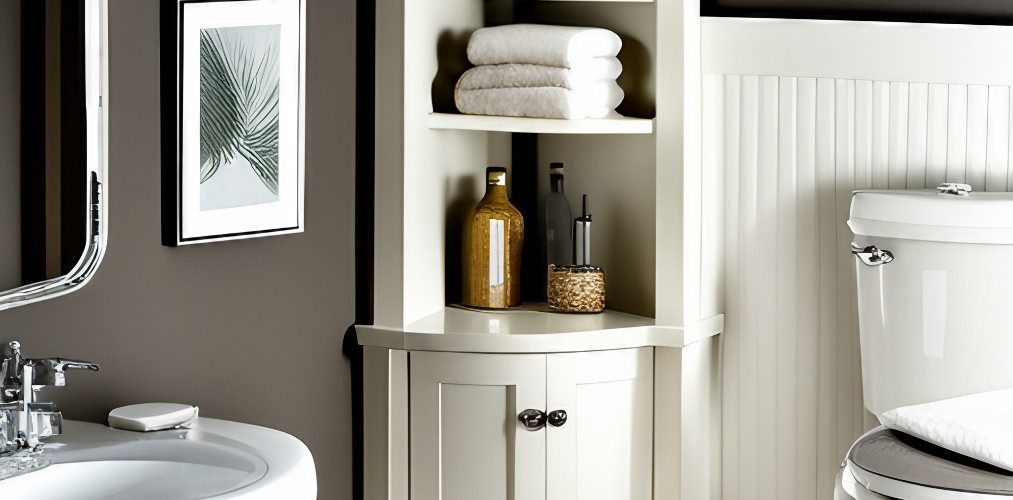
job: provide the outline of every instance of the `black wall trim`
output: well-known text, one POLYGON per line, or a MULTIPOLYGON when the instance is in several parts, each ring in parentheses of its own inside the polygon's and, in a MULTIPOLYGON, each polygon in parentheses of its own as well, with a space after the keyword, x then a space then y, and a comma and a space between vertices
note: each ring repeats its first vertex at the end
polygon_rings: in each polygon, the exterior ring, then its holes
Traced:
MULTIPOLYGON (((373 284, 374 254, 375 149, 375 63, 376 11, 375 0, 356 0, 356 77, 355 226, 355 318, 356 324, 374 324, 373 284)), ((344 350, 351 362, 353 426, 353 499, 364 499, 363 378, 362 349, 356 341, 354 326, 345 333, 344 350)))
POLYGON ((180 151, 178 114, 180 109, 178 79, 178 59, 181 4, 179 0, 162 0, 160 5, 160 73, 161 153, 161 234, 162 244, 168 246, 176 246, 178 229, 177 222, 177 176, 180 151))
POLYGON ((21 1, 21 151, 20 155, 21 171, 21 266, 23 283, 32 283, 44 280, 46 276, 46 216, 45 165, 46 149, 45 142, 46 132, 45 110, 45 2, 35 1, 21 1))
POLYGON ((65 274, 70 272, 84 253, 87 236, 87 226, 84 216, 88 213, 87 198, 89 187, 87 175, 87 125, 85 84, 85 50, 84 46, 85 26, 84 2, 79 0, 61 3, 61 161, 61 272, 65 274))

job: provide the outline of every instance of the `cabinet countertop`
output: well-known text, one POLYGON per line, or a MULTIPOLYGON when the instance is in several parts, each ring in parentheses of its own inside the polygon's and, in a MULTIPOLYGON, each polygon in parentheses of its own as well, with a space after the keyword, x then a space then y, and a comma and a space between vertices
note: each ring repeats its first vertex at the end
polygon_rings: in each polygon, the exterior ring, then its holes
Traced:
POLYGON ((479 311, 448 307, 440 311, 403 327, 390 327, 379 325, 355 325, 357 338, 360 345, 402 350, 492 353, 539 353, 593 351, 652 346, 678 348, 720 333, 723 328, 723 315, 714 316, 684 327, 656 325, 654 319, 609 310, 599 314, 566 314, 535 310, 479 311))

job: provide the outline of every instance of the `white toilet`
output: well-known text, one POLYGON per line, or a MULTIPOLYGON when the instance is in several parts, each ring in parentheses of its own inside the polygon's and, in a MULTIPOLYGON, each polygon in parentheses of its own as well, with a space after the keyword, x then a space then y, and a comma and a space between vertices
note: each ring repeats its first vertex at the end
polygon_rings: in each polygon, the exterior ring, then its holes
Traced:
MULTIPOLYGON (((864 406, 878 417, 890 409, 992 390, 1013 388, 1013 193, 971 193, 966 185, 946 184, 935 190, 901 191, 858 191, 853 197, 849 225, 855 235, 853 250, 856 256, 864 406)), ((851 448, 840 473, 835 498, 988 499, 1013 496, 1013 473, 978 462, 880 426, 859 439, 851 448)))

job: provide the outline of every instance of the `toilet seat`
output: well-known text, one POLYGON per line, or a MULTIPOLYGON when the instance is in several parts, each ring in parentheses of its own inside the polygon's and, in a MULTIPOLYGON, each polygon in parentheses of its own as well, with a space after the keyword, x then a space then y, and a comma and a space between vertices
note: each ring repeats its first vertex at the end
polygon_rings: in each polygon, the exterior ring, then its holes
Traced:
POLYGON ((869 498, 868 491, 894 498, 934 500, 954 500, 1013 499, 1013 473, 954 453, 918 439, 880 426, 859 438, 848 453, 842 480, 843 487, 852 496, 859 499, 869 498), (868 492, 861 491, 863 486, 868 492))

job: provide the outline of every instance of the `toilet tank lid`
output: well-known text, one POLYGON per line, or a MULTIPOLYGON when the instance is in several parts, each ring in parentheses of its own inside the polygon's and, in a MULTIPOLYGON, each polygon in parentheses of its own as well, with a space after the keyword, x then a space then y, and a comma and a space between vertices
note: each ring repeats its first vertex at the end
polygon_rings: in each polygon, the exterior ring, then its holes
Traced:
POLYGON ((966 195, 942 194, 934 190, 860 190, 853 193, 849 224, 855 235, 933 241, 973 243, 1013 244, 1013 193, 999 192, 972 192, 966 195))

